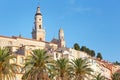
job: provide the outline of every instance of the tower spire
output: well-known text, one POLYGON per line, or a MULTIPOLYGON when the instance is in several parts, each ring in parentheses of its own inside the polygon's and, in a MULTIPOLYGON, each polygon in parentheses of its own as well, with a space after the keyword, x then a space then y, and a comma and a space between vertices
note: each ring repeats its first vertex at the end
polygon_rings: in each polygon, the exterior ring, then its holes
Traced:
POLYGON ((38 6, 37 9, 35 16, 38 15, 42 15, 40 10, 40 6, 38 6))
POLYGON ((37 7, 37 12, 35 13, 41 13, 40 10, 40 6, 37 7))

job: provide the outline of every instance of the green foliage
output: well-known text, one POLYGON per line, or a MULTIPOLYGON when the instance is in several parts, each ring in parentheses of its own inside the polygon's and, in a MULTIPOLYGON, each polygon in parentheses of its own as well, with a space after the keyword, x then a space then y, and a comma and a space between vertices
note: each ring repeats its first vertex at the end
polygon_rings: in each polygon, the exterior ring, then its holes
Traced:
POLYGON ((82 46, 81 48, 81 52, 82 51, 86 52, 86 48, 87 50, 86 46, 82 46))
POLYGON ((54 80, 56 77, 56 79, 65 80, 72 80, 70 79, 74 80, 72 79, 77 80, 84 80, 84 77, 88 78, 88 75, 91 75, 92 70, 89 66, 89 63, 87 59, 80 59, 82 58, 75 59, 70 62, 69 61, 68 59, 62 58, 57 60, 53 62, 51 61, 50 56, 49 57, 47 53, 46 55, 46 52, 42 50, 33 50, 33 52, 30 57, 29 55, 26 60, 25 67, 24 65, 23 72, 25 69, 25 72, 22 78, 22 80, 44 80, 46 78, 50 78, 45 80, 54 80), (45 74, 46 76, 43 75, 45 74))
POLYGON ((94 50, 90 50, 90 53, 93 58, 95 55, 95 51, 94 50))
POLYGON ((51 62, 50 57, 51 56, 48 56, 46 52, 44 50, 36 49, 37 50, 33 50, 30 57, 29 55, 27 59, 26 58, 27 62, 25 64, 24 68, 22 69, 26 71, 22 78, 24 80, 36 80, 44 78, 47 78, 48 76, 49 66, 51 62))
POLYGON ((77 50, 86 52, 87 54, 93 57, 95 56, 95 51, 93 50, 91 50, 85 46, 82 46, 81 49, 78 43, 75 43, 74 45, 74 49, 77 50))
POLYGON ((56 76, 60 78, 62 79, 60 80, 68 80, 70 75, 69 71, 70 73, 70 69, 69 60, 68 60, 64 58, 60 58, 62 59, 57 59, 59 60, 55 61, 55 69, 57 73, 57 75, 56 76))
POLYGON ((120 65, 120 62, 117 61, 112 64, 119 65, 120 65))
POLYGON ((112 76, 112 80, 120 80, 120 73, 114 73, 112 76))
POLYGON ((89 79, 88 75, 91 75, 91 73, 93 70, 89 67, 89 63, 87 59, 78 58, 78 59, 71 60, 73 61, 71 62, 72 64, 74 75, 75 76, 75 80, 84 80, 85 77, 89 79))
POLYGON ((98 74, 98 75, 94 77, 95 78, 91 80, 105 80, 105 77, 100 74, 98 74))
POLYGON ((5 48, 1 49, 0 47, 0 79, 4 80, 8 79, 6 80, 13 80, 15 76, 15 73, 17 73, 19 69, 19 66, 13 63, 10 63, 10 59, 11 60, 15 58, 15 56, 13 56, 10 52, 8 48, 5 48))
POLYGON ((98 53, 96 57, 102 59, 103 59, 101 53, 98 53))
POLYGON ((82 46, 81 49, 81 51, 83 51, 87 53, 89 55, 93 57, 95 56, 95 51, 93 50, 91 50, 85 46, 82 46))
MULTIPOLYGON (((57 60, 53 62, 50 56, 43 50, 37 49, 38 50, 33 50, 30 56, 27 57, 25 65, 23 69, 24 72, 25 70, 25 73, 22 78, 22 80, 39 80, 43 79, 50 80, 56 79, 65 80, 84 80, 84 78, 87 78, 89 80, 89 75, 93 75, 90 73, 94 71, 90 68, 90 66, 89 61, 86 59, 79 58, 71 60, 71 61, 70 63, 67 59, 63 58, 57 60), (48 78, 50 79, 45 79, 48 78)), ((82 50, 86 50, 85 51, 92 56, 94 56, 95 52, 94 51, 89 49, 84 46, 80 49, 82 50)), ((97 76, 100 77, 100 75, 97 76)), ((103 80, 105 79, 100 79, 103 80)))
MULTIPOLYGON (((75 59, 70 62, 66 59, 62 58, 63 59, 59 59, 53 62, 51 58, 44 50, 36 49, 37 50, 33 50, 30 56, 27 57, 25 65, 23 69, 24 72, 25 70, 24 76, 23 74, 22 80, 39 80, 44 79, 49 80, 53 80, 54 77, 58 78, 62 80, 69 80, 73 79, 78 80, 84 80, 84 76, 85 77, 89 79, 88 75, 91 75, 91 72, 94 71, 90 68, 89 63, 87 59, 80 59, 82 58, 75 59)), ((19 66, 15 64, 10 64, 9 62, 10 60, 15 58, 15 56, 14 56, 10 53, 9 49, 5 48, 1 49, 0 47, 0 77, 2 80, 6 80, 4 79, 7 78, 7 80, 13 80, 14 76, 15 78, 15 73, 18 72, 19 66)), ((95 56, 95 54, 94 50, 89 50, 91 49, 84 47, 86 46, 82 46, 80 50, 83 51, 92 56, 95 56)), ((102 79, 100 74, 96 76, 94 80, 105 80, 103 79, 102 79)), ((118 74, 114 74, 112 78, 114 79, 112 80, 120 80, 120 79, 116 79, 117 76, 120 75, 120 74, 116 73, 118 74)), ((98 53, 97 58, 103 59, 101 53, 98 53)), ((118 64, 120 63, 116 61, 116 64, 118 64)), ((77 42, 75 45, 77 45, 78 46, 77 42)), ((79 48, 80 47, 76 48, 79 49, 79 48)))
POLYGON ((78 43, 75 43, 74 46, 75 51, 76 50, 80 50, 80 47, 78 43))

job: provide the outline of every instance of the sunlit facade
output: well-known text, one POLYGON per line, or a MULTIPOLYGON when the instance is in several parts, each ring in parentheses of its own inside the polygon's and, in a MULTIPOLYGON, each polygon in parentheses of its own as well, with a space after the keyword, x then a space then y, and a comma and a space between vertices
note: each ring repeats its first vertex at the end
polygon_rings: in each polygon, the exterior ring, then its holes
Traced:
MULTIPOLYGON (((71 48, 67 48, 66 45, 66 43, 64 37, 64 33, 63 29, 60 29, 59 32, 58 39, 52 39, 51 42, 47 42, 45 39, 46 33, 45 29, 43 29, 42 24, 42 15, 40 9, 40 7, 37 7, 37 10, 35 14, 34 27, 32 30, 32 39, 24 38, 21 36, 14 36, 10 37, 4 36, 0 36, 0 46, 1 48, 5 47, 9 47, 13 54, 14 55, 17 57, 12 60, 10 60, 10 63, 15 63, 23 67, 25 62, 26 57, 30 55, 31 51, 37 49, 42 49, 46 50, 49 54, 50 55, 52 55, 53 59, 56 60, 61 58, 65 58, 70 60, 71 61, 73 59, 80 58, 87 59, 85 58, 89 59, 90 65, 90 67, 94 70, 93 74, 95 75, 100 73, 107 78, 105 79, 107 80, 111 80, 111 76, 113 72, 114 72, 118 69, 120 69, 120 67, 117 67, 112 64, 108 62, 103 61, 98 59, 93 58, 86 53, 82 51, 78 51, 71 48)), ((21 78, 24 73, 24 71, 23 73, 21 68, 20 70, 16 75, 14 80, 21 80, 21 78)))

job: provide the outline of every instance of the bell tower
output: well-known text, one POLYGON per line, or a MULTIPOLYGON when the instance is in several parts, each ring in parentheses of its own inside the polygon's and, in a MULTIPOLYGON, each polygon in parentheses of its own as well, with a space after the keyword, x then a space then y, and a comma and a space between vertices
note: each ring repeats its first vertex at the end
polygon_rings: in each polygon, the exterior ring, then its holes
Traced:
POLYGON ((45 41, 45 36, 46 32, 45 31, 42 27, 42 15, 40 11, 40 7, 38 5, 37 10, 35 16, 34 29, 33 27, 32 34, 32 39, 34 39, 40 41, 45 41))
POLYGON ((64 38, 64 33, 63 29, 60 28, 59 33, 59 47, 66 47, 66 46, 64 38))

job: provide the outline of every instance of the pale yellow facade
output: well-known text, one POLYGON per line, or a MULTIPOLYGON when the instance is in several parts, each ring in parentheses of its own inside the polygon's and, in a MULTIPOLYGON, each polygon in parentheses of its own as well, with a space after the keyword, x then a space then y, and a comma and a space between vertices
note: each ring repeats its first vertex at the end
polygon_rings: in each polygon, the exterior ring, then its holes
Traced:
MULTIPOLYGON (((40 7, 37 7, 37 10, 35 16, 34 27, 32 31, 32 39, 26 38, 24 38, 20 36, 14 36, 10 37, 4 36, 0 36, 0 46, 1 48, 8 47, 9 47, 13 54, 14 56, 15 54, 16 58, 12 60, 10 60, 10 63, 17 63, 15 64, 22 66, 23 68, 25 61, 26 57, 30 55, 31 51, 37 49, 43 49, 47 50, 51 49, 52 50, 56 50, 58 47, 59 43, 55 44, 55 43, 45 41, 45 37, 46 33, 42 26, 42 15, 40 11, 40 7)), ((20 69, 20 70, 16 75, 14 80, 21 80, 21 78, 23 74, 22 69, 20 69)))
MULTIPOLYGON (((32 31, 32 39, 24 38, 20 36, 11 36, 13 37, 0 36, 0 47, 9 47, 13 53, 15 56, 16 54, 16 58, 10 61, 10 63, 15 63, 21 66, 24 66, 25 60, 26 57, 30 55, 31 51, 37 49, 43 49, 47 50, 50 55, 52 55, 53 59, 56 60, 61 58, 65 58, 70 60, 78 58, 83 58, 83 59, 87 58, 89 59, 91 64, 90 64, 92 69, 94 69, 94 74, 102 73, 102 75, 107 76, 105 77, 109 79, 110 80, 111 78, 111 73, 115 72, 118 69, 120 69, 120 66, 119 68, 115 66, 112 69, 112 70, 104 66, 104 63, 102 61, 98 61, 91 57, 86 53, 82 51, 78 51, 71 48, 66 48, 66 43, 64 37, 64 33, 63 29, 60 29, 59 32, 58 37, 59 35, 58 39, 54 39, 50 42, 45 41, 46 32, 44 28, 43 30, 42 23, 42 15, 40 11, 40 7, 37 7, 37 11, 36 11, 34 23, 34 27, 32 31)), ((21 78, 24 72, 21 73, 22 70, 20 70, 19 73, 17 73, 14 80, 21 80, 21 78)))

